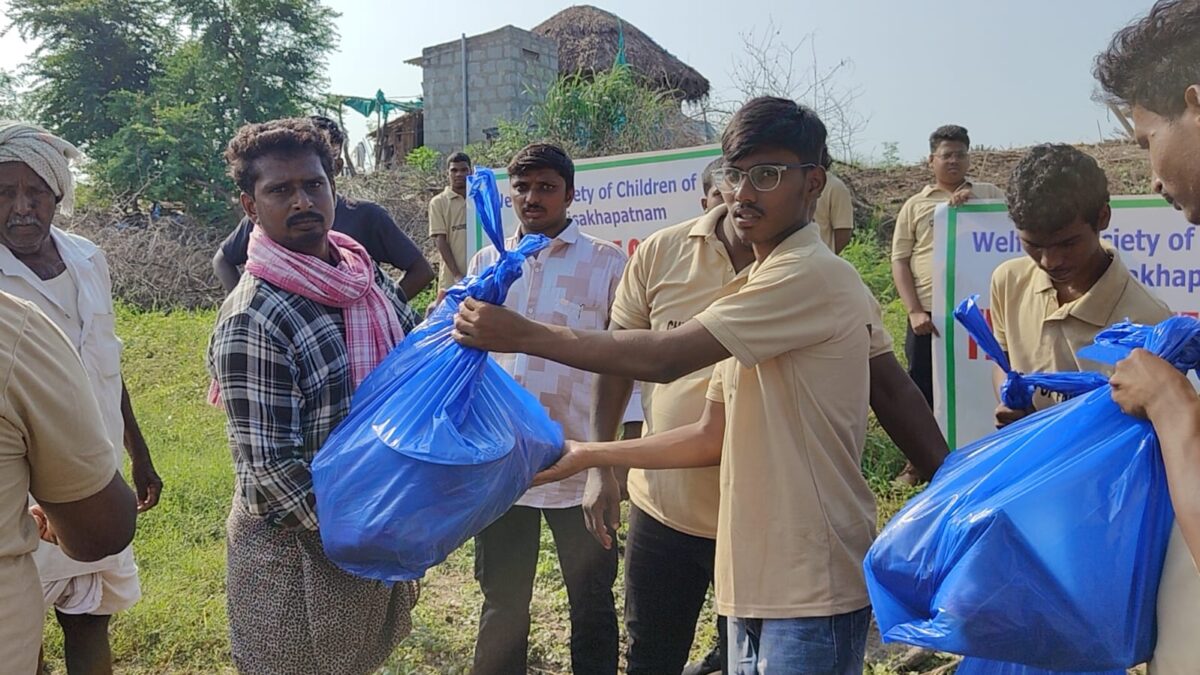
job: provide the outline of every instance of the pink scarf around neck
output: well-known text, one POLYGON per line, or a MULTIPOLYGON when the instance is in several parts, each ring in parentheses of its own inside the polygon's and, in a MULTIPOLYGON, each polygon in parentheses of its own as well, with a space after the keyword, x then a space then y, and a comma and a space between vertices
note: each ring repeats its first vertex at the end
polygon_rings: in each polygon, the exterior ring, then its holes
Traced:
MULTIPOLYGON (((374 263, 364 248, 350 236, 331 230, 328 235, 331 250, 338 262, 335 267, 311 256, 292 251, 273 241, 256 226, 251 233, 245 272, 280 288, 326 306, 342 309, 346 344, 353 384, 355 389, 405 335, 392 304, 374 282, 374 263)), ((218 385, 214 380, 209 396, 210 402, 218 404, 220 397, 218 385)))
POLYGON ((334 267, 310 256, 289 250, 267 237, 260 228, 255 228, 250 237, 246 272, 275 286, 323 305, 342 309, 345 329, 345 339, 354 386, 359 384, 405 335, 392 304, 374 282, 375 266, 368 253, 356 240, 342 233, 331 230, 328 235, 330 248, 338 262, 334 267))

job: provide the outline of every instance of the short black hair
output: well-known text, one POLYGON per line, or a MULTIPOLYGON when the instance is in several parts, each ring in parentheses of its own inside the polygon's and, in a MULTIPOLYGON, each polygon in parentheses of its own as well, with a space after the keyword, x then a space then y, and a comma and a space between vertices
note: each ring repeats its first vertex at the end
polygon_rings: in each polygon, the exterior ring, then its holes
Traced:
POLYGON ((701 174, 703 192, 706 196, 713 186, 713 172, 722 167, 724 161, 723 157, 718 157, 706 165, 701 174))
POLYGON ((1080 218, 1094 227, 1098 224, 1101 211, 1110 202, 1107 177, 1094 158, 1071 145, 1061 144, 1042 144, 1032 147, 1013 169, 1008 186, 1007 201, 1010 216, 1018 229, 1046 233, 1050 233, 1072 224, 1080 218))
POLYGON ((464 152, 460 151, 450 155, 446 161, 446 166, 448 169, 450 165, 457 162, 464 162, 471 166, 472 164, 471 158, 464 152))
POLYGON ((574 189, 574 163, 564 150, 560 147, 551 143, 541 142, 535 142, 526 146, 516 153, 507 168, 509 176, 518 176, 535 170, 546 169, 552 169, 564 179, 566 189, 570 194, 574 189))
POLYGON ((331 145, 339 147, 343 147, 346 141, 346 137, 344 132, 336 121, 325 116, 319 115, 312 115, 308 119, 327 135, 331 145))
POLYGON ((932 132, 929 138, 930 152, 934 153, 942 142, 960 142, 970 148, 970 140, 968 130, 964 127, 953 124, 940 126, 932 132))
POLYGON ((253 195, 258 176, 256 160, 269 154, 296 155, 312 152, 318 156, 327 177, 333 178, 334 174, 334 160, 331 146, 327 134, 313 123, 310 118, 287 118, 261 123, 242 125, 228 145, 223 155, 228 164, 228 173, 242 192, 253 195))
POLYGON ((759 97, 751 100, 741 107, 732 117, 722 136, 722 150, 725 161, 736 161, 763 148, 774 147, 789 150, 805 163, 814 163, 828 168, 830 160, 826 144, 828 131, 814 110, 789 99, 776 97, 759 97))
POLYGON ((1200 22, 1200 0, 1158 0, 1145 17, 1123 28, 1114 35, 1107 49, 1097 56, 1093 72, 1110 102, 1140 106, 1161 116, 1176 119, 1186 110, 1184 92, 1190 86, 1200 84, 1200 38, 1196 35, 1200 22))

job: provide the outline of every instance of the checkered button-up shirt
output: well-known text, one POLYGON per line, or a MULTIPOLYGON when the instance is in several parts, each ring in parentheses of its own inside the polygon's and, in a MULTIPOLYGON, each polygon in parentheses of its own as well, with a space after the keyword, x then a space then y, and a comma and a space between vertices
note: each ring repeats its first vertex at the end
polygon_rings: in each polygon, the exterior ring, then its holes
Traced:
MULTIPOLYGON (((227 431, 237 474, 237 498, 248 513, 282 526, 316 530, 318 525, 310 464, 331 431, 347 415, 353 390, 341 309, 320 304, 246 274, 221 308, 208 351, 208 370, 219 385, 227 419, 227 431)), ((375 280, 395 309, 406 334, 415 326, 416 317, 393 282, 376 267, 375 280)))
MULTIPOLYGON (((626 260, 625 254, 614 245, 581 232, 573 221, 546 249, 524 263, 523 275, 509 290, 505 306, 537 321, 579 329, 602 330, 607 327, 610 310, 626 260)), ((543 404, 552 419, 561 424, 568 440, 591 440, 591 415, 594 407, 593 374, 544 359, 523 354, 493 354, 495 361, 543 404)), ((530 489, 516 504, 538 508, 569 508, 582 504, 587 474, 579 474, 566 480, 530 489)), ((470 265, 470 273, 475 274, 497 260, 499 254, 493 246, 477 253, 470 265)), ((506 240, 506 248, 516 248, 518 235, 506 240)))

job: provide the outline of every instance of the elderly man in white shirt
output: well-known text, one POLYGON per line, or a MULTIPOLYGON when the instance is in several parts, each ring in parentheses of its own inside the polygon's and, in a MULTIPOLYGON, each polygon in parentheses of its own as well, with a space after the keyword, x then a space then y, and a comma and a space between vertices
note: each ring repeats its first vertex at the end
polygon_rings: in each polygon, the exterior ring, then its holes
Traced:
MULTIPOLYGON (((125 447, 130 457, 140 512, 156 506, 163 488, 133 413, 120 371, 121 343, 116 336, 109 270, 103 252, 88 240, 52 226, 56 213, 69 213, 73 202, 73 179, 68 164, 80 154, 71 144, 33 125, 10 122, 0 124, 0 252, 0 290, 34 303, 60 328, 80 354, 108 436, 114 449, 125 447)), ((68 673, 111 672, 111 652, 108 640, 109 616, 132 606, 140 597, 140 586, 131 548, 95 562, 83 563, 69 558, 56 544, 53 533, 47 533, 35 555, 46 605, 53 606, 63 630, 68 673)))

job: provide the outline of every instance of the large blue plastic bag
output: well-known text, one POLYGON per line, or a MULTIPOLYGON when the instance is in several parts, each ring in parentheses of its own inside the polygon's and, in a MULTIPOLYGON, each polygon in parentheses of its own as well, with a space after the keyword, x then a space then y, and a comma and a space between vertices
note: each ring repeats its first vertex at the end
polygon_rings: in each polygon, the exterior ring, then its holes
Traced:
MULTIPOLYGON (((1062 671, 1100 671, 1131 666, 1149 659, 1155 642, 1154 614, 1158 583, 1173 516, 1156 436, 1149 423, 1121 414, 1107 385, 1030 416, 952 454, 925 491, 910 501, 881 532, 863 564, 882 638, 953 653, 1062 671)), ((1099 349, 1086 348, 1080 354, 1109 363, 1140 344, 1184 370, 1195 369, 1200 345, 1200 322, 1176 316, 1152 328, 1123 323, 1096 336, 1099 349)), ((1065 373, 1033 379, 1049 390, 1097 377, 1065 373)), ((974 336, 986 350, 983 335, 974 336)))
POLYGON ((1121 668, 1099 671, 1075 672, 1054 671, 1018 664, 990 661, 982 659, 967 657, 956 668, 955 675, 1126 675, 1127 669, 1121 668))
POLYGON ((358 576, 386 581, 415 580, 508 510, 529 487, 536 472, 553 464, 561 454, 563 429, 550 419, 544 407, 483 352, 458 345, 450 336, 457 307, 468 296, 502 304, 508 289, 521 275, 523 261, 550 243, 542 234, 523 237, 515 251, 505 251, 497 189, 491 171, 480 168, 472 178, 470 190, 489 238, 502 254, 498 263, 450 288, 444 301, 366 378, 355 393, 348 417, 332 432, 311 466, 325 554, 339 567, 358 576))

